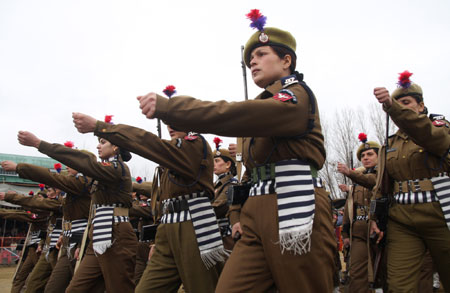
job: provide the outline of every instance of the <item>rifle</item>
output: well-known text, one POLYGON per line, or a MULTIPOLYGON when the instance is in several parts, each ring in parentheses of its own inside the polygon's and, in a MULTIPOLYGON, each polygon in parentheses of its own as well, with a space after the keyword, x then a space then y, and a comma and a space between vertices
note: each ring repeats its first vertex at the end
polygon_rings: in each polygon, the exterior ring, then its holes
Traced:
MULTIPOLYGON (((236 155, 236 162, 237 178, 239 182, 241 181, 242 163, 242 153, 243 141, 241 137, 237 137, 237 143, 236 148, 237 146, 236 155)), ((243 55, 244 50, 244 46, 241 46, 241 65, 243 73, 244 90, 245 98, 246 102, 248 99, 247 79, 246 66, 244 60, 244 53, 243 55)))
POLYGON ((162 137, 161 130, 161 121, 158 117, 157 122, 157 128, 158 136, 161 140, 162 137))
MULTIPOLYGON (((390 204, 390 198, 389 194, 391 193, 389 176, 386 168, 388 148, 389 148, 389 116, 386 112, 386 137, 384 147, 383 145, 384 151, 380 152, 380 162, 379 171, 380 173, 377 179, 375 190, 378 194, 381 193, 381 197, 372 200, 370 206, 370 219, 376 219, 378 227, 384 234, 384 235, 378 245, 374 245, 376 249, 375 257, 372 265, 372 256, 369 257, 369 286, 371 289, 378 288, 380 284, 377 283, 380 272, 380 263, 385 250, 388 215, 388 211, 390 204)), ((375 244, 378 236, 374 233, 368 237, 370 237, 370 241, 375 244)))

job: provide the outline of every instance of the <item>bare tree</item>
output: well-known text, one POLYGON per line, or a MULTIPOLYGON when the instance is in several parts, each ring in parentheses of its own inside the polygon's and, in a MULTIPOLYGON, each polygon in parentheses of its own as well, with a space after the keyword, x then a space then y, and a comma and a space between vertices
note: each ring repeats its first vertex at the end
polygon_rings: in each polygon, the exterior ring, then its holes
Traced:
MULTIPOLYGON (((378 103, 372 102, 369 107, 369 112, 370 124, 372 127, 374 135, 376 139, 380 144, 384 144, 386 139, 386 120, 387 114, 383 111, 382 106, 378 103)), ((394 134, 398 129, 391 119, 389 117, 389 135, 394 134)))

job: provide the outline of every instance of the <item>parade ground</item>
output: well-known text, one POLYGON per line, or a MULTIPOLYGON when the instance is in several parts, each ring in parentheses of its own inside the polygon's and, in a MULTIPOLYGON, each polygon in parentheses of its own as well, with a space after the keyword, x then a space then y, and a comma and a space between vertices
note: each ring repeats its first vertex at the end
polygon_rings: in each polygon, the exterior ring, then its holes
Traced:
POLYGON ((16 265, 0 265, 0 293, 3 293, 10 292, 11 289, 12 279, 15 271, 16 265))

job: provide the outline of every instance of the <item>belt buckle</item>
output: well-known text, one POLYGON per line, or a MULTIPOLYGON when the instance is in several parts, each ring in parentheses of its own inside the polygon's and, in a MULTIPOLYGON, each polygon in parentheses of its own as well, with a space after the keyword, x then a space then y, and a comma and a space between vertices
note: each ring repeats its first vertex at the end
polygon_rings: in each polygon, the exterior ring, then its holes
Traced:
POLYGON ((411 180, 407 180, 407 184, 409 191, 414 192, 415 192, 415 189, 413 183, 412 185, 413 181, 411 180))
POLYGON ((169 202, 164 203, 163 212, 165 214, 169 213, 173 213, 174 209, 173 201, 171 200, 167 201, 169 202), (170 208, 171 206, 171 210, 170 208))
POLYGON ((415 190, 416 192, 420 192, 422 191, 421 189, 419 180, 414 180, 414 184, 415 190))

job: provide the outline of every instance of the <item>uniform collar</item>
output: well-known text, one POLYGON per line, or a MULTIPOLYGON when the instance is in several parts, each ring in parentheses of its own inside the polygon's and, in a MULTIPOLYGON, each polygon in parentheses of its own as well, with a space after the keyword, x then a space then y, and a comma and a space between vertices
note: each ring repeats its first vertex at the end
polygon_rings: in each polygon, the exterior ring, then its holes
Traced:
MULTIPOLYGON (((296 74, 293 74, 286 76, 278 80, 266 87, 265 91, 261 96, 262 99, 272 96, 279 92, 280 90, 289 86, 293 84, 298 84, 299 82, 298 78, 296 74)), ((302 79, 302 75, 300 75, 301 80, 302 79)))
POLYGON ((402 131, 400 130, 398 130, 396 134, 398 136, 403 139, 407 139, 408 137, 408 135, 402 131))

